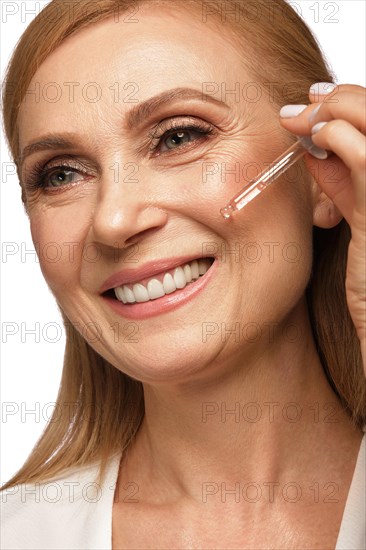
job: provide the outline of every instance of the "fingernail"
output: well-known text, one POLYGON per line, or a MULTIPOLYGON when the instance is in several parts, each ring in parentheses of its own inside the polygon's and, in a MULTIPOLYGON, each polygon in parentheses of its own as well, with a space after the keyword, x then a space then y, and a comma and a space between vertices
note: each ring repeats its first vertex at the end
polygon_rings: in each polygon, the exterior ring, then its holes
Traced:
POLYGON ((280 117, 283 118, 290 118, 295 117, 300 114, 300 113, 306 109, 307 105, 286 105, 281 108, 280 113, 280 117))
POLYGON ((319 122, 313 126, 311 130, 312 134, 315 134, 321 130, 327 123, 325 122, 319 122))
POLYGON ((302 144, 308 151, 311 154, 316 158, 320 160, 325 160, 328 156, 328 152, 325 150, 314 145, 312 141, 311 136, 297 136, 298 138, 302 143, 302 144))
POLYGON ((312 147, 308 150, 310 154, 311 154, 316 158, 320 160, 324 160, 324 159, 328 158, 328 152, 325 150, 314 145, 313 147, 312 147))
POLYGON ((323 82, 318 82, 320 83, 315 83, 311 86, 309 92, 315 95, 325 95, 329 94, 334 91, 337 86, 337 85, 333 83, 323 82))
POLYGON ((320 109, 321 105, 320 103, 312 112, 309 116, 308 118, 309 122, 312 122, 316 116, 320 109))

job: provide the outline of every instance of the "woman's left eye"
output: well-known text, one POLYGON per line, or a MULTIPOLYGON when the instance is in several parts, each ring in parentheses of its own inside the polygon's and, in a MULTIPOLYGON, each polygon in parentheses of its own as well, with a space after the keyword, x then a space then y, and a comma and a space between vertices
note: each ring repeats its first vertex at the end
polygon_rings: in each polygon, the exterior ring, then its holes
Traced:
POLYGON ((183 145, 192 141, 198 137, 196 136, 202 137, 203 132, 198 130, 192 129, 183 129, 181 130, 175 130, 172 132, 168 132, 169 135, 160 140, 162 143, 161 151, 175 149, 183 145))
POLYGON ((197 124, 172 126, 164 132, 163 124, 160 130, 160 135, 156 135, 156 131, 152 137, 152 144, 151 148, 154 153, 158 155, 162 153, 184 148, 191 143, 207 139, 208 135, 214 133, 213 127, 206 124, 197 123, 197 124))

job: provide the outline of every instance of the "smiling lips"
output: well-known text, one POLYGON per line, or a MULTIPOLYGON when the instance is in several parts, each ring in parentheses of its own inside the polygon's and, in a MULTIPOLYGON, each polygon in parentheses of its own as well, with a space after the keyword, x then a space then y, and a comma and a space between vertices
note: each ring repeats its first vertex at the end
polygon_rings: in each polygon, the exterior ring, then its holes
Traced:
POLYGON ((177 290, 182 289, 188 284, 196 280, 205 274, 211 266, 213 262, 214 258, 205 258, 185 263, 169 271, 162 272, 152 278, 146 278, 134 284, 124 284, 113 289, 117 299, 125 304, 129 304, 145 302, 157 299, 167 294, 173 293, 177 290))

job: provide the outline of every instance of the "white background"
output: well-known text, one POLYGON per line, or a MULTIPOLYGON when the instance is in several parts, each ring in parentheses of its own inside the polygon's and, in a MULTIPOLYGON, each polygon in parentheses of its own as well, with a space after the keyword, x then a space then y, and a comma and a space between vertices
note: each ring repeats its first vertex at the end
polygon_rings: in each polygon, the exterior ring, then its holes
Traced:
MULTIPOLYGON (((60 380, 65 339, 60 315, 41 273, 32 245, 27 218, 23 210, 17 178, 8 174, 7 170, 12 169, 2 133, 1 148, 3 152, 1 162, 2 174, 1 191, 1 239, 2 243, 1 268, 1 326, 2 332, 1 391, 2 409, 1 432, 1 484, 9 479, 24 462, 52 413, 52 405, 55 401, 60 380)), ((352 83, 365 85, 365 0, 343 0, 335 2, 304 0, 290 2, 306 21, 317 37, 339 83, 352 83)), ((17 40, 38 11, 48 2, 37 1, 3 1, 1 5, 2 34, 1 39, 2 62, 1 73, 3 78, 5 67, 17 40)))

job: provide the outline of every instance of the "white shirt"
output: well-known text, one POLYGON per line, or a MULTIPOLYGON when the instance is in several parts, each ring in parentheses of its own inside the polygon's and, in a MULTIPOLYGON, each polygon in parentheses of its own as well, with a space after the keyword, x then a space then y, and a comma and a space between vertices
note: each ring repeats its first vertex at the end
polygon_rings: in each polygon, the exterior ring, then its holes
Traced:
MULTIPOLYGON (((117 453, 110 458, 103 485, 98 486, 95 481, 97 475, 98 463, 89 466, 69 469, 64 475, 56 480, 40 484, 19 485, 1 493, 1 547, 5 550, 112 550, 112 508, 121 455, 117 453)), ((353 477, 347 499, 335 550, 366 550, 366 507, 365 503, 366 433, 362 440, 353 477)), ((126 491, 126 498, 134 499, 135 486, 131 485, 126 491)))

